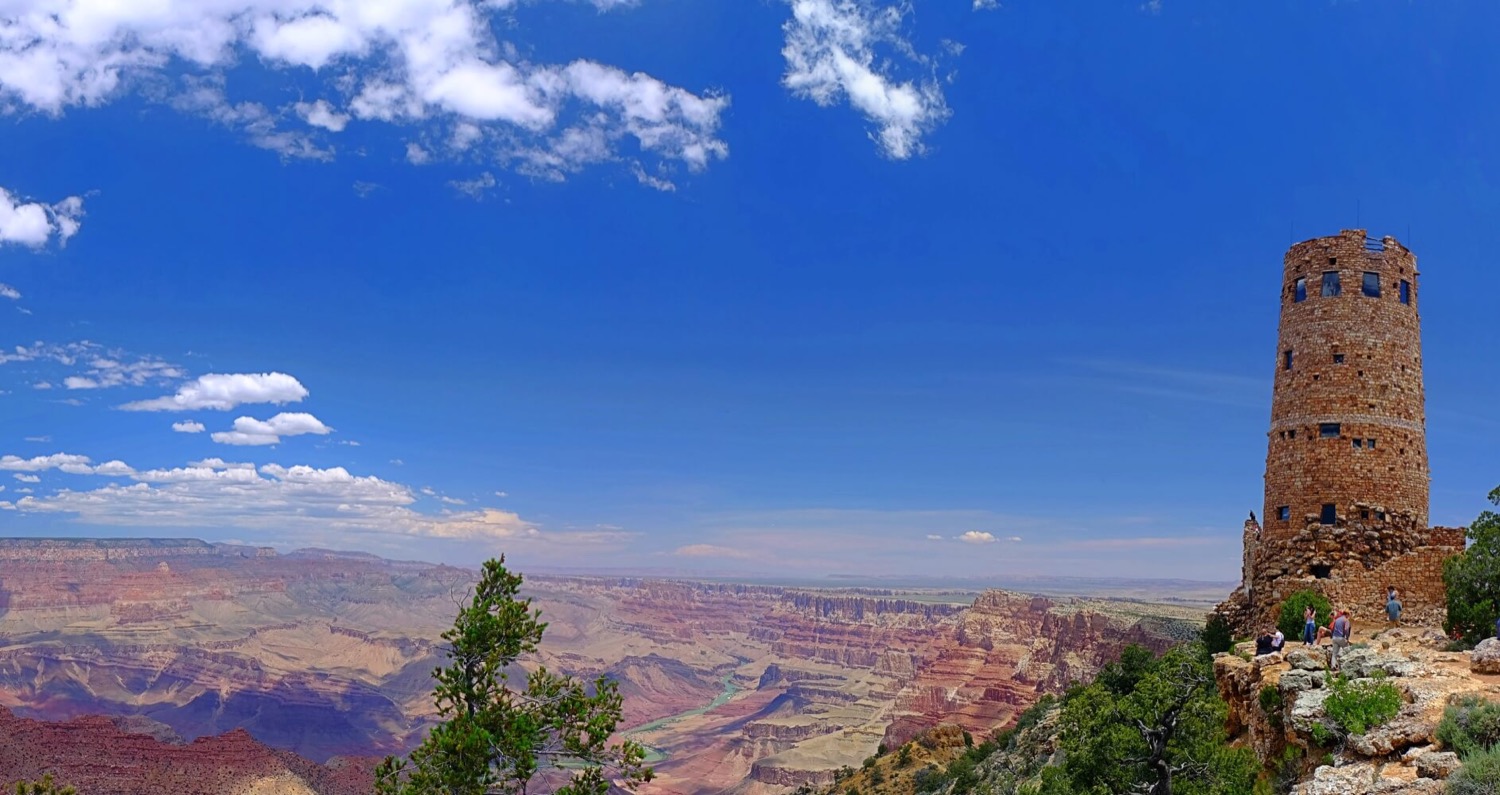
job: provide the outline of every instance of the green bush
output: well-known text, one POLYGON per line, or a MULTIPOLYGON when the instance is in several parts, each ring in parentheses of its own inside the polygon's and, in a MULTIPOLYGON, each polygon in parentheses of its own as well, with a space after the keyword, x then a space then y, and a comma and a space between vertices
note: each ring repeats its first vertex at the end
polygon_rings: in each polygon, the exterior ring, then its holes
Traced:
MULTIPOLYGON (((1447 596, 1447 608, 1444 629, 1471 648, 1482 639, 1494 636, 1496 616, 1500 614, 1500 514, 1485 510, 1467 529, 1468 544, 1465 551, 1445 560, 1443 575, 1447 596)), ((1500 487, 1488 494, 1491 504, 1500 505, 1500 487)))
POLYGON ((1464 696, 1448 706, 1435 734, 1445 747, 1465 759, 1476 753, 1493 749, 1500 743, 1500 704, 1475 696, 1464 696))
POLYGON ((1464 765, 1447 780, 1446 794, 1451 795, 1493 795, 1500 792, 1500 750, 1493 749, 1475 753, 1464 761, 1464 765))
POLYGON ((46 773, 41 780, 37 781, 17 783, 13 791, 17 795, 76 795, 77 791, 73 787, 57 784, 50 773, 46 773))
POLYGON ((1281 726, 1284 705, 1284 699, 1277 685, 1267 685, 1259 692, 1259 704, 1262 710, 1270 720, 1273 726, 1281 726))
POLYGON ((1329 687, 1330 692, 1323 705, 1325 714, 1347 734, 1359 735, 1385 723, 1396 716, 1403 703, 1401 691, 1389 682, 1364 680, 1352 681, 1342 675, 1334 677, 1329 687))
POLYGON ((1318 626, 1326 626, 1330 619, 1332 611, 1331 603, 1320 593, 1310 590, 1304 590, 1292 594, 1281 606, 1276 626, 1285 636, 1288 643, 1302 639, 1305 623, 1303 615, 1306 606, 1313 605, 1318 626))
MULTIPOLYGON (((1208 655, 1231 651, 1234 641, 1231 628, 1226 618, 1218 612, 1210 615, 1206 624, 1200 634, 1200 639, 1208 655)), ((1294 636, 1288 634, 1289 638, 1294 636)))

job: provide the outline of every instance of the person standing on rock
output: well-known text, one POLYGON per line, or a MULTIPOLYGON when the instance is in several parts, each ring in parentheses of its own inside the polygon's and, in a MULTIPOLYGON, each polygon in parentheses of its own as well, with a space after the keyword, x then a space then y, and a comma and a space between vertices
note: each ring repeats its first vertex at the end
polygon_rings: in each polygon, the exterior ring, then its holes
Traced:
POLYGON ((1347 612, 1339 609, 1330 625, 1331 643, 1332 647, 1330 663, 1330 670, 1337 671, 1339 667, 1339 661, 1342 650, 1348 646, 1352 628, 1347 612))
POLYGON ((1303 640, 1305 646, 1312 646, 1316 645, 1317 634, 1316 619, 1316 614, 1314 609, 1311 605, 1307 605, 1304 611, 1304 629, 1303 640))

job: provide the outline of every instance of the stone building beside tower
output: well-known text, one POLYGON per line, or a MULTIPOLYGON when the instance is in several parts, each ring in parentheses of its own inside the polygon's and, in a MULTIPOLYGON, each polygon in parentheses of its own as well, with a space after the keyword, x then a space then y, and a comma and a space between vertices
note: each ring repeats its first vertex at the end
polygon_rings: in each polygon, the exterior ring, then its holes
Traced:
POLYGON ((1263 512, 1245 522, 1242 586, 1216 609, 1238 630, 1249 633, 1274 621, 1279 604, 1290 594, 1307 589, 1319 591, 1359 621, 1382 621, 1386 585, 1398 588, 1408 619, 1426 622, 1441 618, 1446 602, 1441 576, 1443 559, 1464 549, 1463 530, 1428 526, 1430 470, 1425 446, 1425 405, 1420 334, 1418 274, 1415 255, 1391 237, 1369 238, 1363 230, 1344 230, 1340 234, 1294 244, 1285 255, 1263 512))

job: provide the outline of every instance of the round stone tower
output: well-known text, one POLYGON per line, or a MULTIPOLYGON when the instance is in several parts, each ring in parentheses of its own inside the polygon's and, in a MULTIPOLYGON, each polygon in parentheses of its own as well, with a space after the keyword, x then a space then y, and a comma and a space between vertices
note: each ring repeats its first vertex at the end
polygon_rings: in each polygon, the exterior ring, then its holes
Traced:
MULTIPOLYGON (((1297 243, 1286 252, 1265 485, 1264 539, 1278 546, 1306 536, 1305 531, 1397 522, 1414 528, 1427 528, 1430 474, 1425 442, 1425 407, 1418 307, 1418 275, 1415 256, 1393 238, 1370 239, 1363 230, 1344 230, 1340 234, 1297 243)), ((1323 578, 1331 576, 1326 565, 1313 564, 1314 571, 1286 573, 1323 578)))

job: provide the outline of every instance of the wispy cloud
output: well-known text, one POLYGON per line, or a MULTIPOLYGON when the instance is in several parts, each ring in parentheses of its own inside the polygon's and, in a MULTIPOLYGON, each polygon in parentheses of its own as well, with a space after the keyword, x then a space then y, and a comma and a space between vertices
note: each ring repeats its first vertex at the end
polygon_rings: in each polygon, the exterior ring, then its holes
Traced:
POLYGON ((1069 360, 1060 363, 1075 368, 1076 374, 1070 377, 1093 386, 1134 394, 1178 400, 1210 403, 1241 408, 1264 409, 1271 387, 1269 379, 1216 371, 1172 368, 1136 362, 1101 360, 1069 360))
POLYGON ((782 52, 787 65, 782 84, 795 95, 828 107, 845 100, 875 126, 871 136, 882 153, 894 159, 905 159, 924 152, 923 137, 945 121, 950 115, 932 59, 915 51, 902 28, 912 8, 906 4, 879 5, 869 0, 790 0, 792 18, 784 24, 785 43, 782 52))

